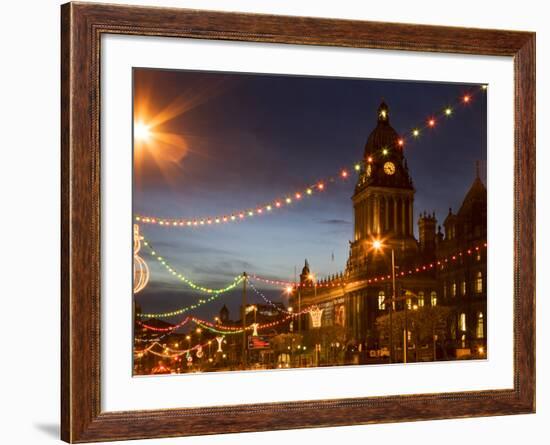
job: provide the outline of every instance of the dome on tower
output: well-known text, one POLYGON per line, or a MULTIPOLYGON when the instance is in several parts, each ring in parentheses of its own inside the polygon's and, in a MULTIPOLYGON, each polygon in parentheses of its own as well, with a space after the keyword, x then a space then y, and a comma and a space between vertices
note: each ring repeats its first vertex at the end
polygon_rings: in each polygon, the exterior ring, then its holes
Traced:
POLYGON ((379 151, 385 147, 390 148, 398 148, 397 142, 400 137, 390 124, 390 115, 388 106, 383 100, 379 106, 377 112, 377 125, 370 134, 365 145, 364 155, 365 159, 379 151))

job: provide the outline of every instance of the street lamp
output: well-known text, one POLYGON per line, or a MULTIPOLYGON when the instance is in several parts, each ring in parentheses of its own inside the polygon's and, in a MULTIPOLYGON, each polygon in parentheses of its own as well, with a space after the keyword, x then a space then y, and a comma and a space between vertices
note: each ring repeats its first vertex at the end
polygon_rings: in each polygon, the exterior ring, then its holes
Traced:
MULTIPOLYGON (((389 360, 391 364, 393 361, 393 318, 394 302, 396 298, 396 291, 395 268, 395 255, 393 247, 391 249, 391 256, 392 284, 392 296, 389 311, 390 333, 390 355, 389 360)), ((372 246, 375 251, 380 251, 383 247, 383 242, 379 239, 373 239, 372 246)))

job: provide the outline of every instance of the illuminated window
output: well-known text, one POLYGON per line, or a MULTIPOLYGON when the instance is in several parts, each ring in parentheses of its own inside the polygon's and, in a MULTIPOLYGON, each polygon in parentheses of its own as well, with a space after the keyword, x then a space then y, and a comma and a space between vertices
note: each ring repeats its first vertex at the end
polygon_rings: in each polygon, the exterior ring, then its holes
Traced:
POLYGON ((421 290, 418 294, 418 306, 420 307, 424 307, 424 292, 422 291, 421 290))
POLYGON ((385 295, 384 291, 380 291, 378 295, 378 309, 381 310, 385 310, 385 295))
POLYGON ((437 306, 437 293, 434 291, 432 291, 430 295, 431 305, 433 307, 437 306))
POLYGON ((459 330, 464 332, 467 330, 466 319, 466 315, 465 313, 461 313, 460 315, 459 322, 459 330))
POLYGON ((456 282, 453 282, 451 286, 451 296, 454 297, 456 296, 457 288, 457 286, 456 282))
POLYGON ((461 284, 461 293, 462 295, 466 295, 466 281, 462 281, 461 284))
POLYGON ((481 253, 478 251, 476 255, 476 261, 480 261, 481 259, 481 253))
POLYGON ((406 304, 408 310, 412 309, 412 302, 411 298, 407 298, 406 300, 406 304))
POLYGON ((475 285, 475 289, 476 293, 482 293, 483 291, 483 277, 482 272, 478 272, 476 276, 475 285))
POLYGON ((476 336, 479 340, 484 338, 484 317, 482 312, 479 312, 477 316, 476 335, 476 336))

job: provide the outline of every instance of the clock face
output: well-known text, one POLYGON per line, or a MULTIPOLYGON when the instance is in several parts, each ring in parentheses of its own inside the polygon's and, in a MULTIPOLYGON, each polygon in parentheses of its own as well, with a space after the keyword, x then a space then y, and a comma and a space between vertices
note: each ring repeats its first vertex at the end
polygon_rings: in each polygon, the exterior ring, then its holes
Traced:
POLYGON ((391 162, 386 162, 383 167, 384 171, 387 175, 393 175, 395 172, 395 165, 391 162))

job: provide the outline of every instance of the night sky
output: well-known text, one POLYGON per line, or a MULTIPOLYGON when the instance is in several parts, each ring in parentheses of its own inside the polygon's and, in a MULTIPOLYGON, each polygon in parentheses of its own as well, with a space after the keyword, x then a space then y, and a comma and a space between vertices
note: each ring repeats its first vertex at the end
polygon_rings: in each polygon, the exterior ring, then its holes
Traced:
MULTIPOLYGON (((134 146, 134 213, 170 218, 188 218, 229 214, 236 210, 246 210, 301 190, 320 179, 337 175, 342 168, 350 169, 361 158, 367 137, 376 124, 378 106, 383 98, 389 107, 391 125, 406 138, 405 153, 416 190, 414 209, 415 227, 420 211, 434 211, 441 225, 451 206, 456 212, 475 176, 475 161, 486 159, 486 98, 478 85, 359 79, 174 71, 134 69, 134 122, 141 121, 151 126, 153 138, 145 146, 134 146), (446 105, 454 105, 451 118, 439 118, 434 129, 423 129, 420 139, 414 141, 409 132, 415 127, 423 127, 428 117, 441 112, 446 105), (472 91, 476 92, 469 104, 456 104, 462 95, 472 91)), ((315 275, 321 277, 342 271, 347 260, 348 242, 353 237, 353 212, 351 199, 357 175, 352 173, 349 180, 330 184, 324 192, 277 211, 240 222, 194 228, 171 228, 141 224, 141 230, 157 251, 182 273, 197 283, 210 287, 223 287, 236 275, 243 272, 287 280, 294 280, 295 267, 299 275, 306 257, 315 275)), ((135 297, 144 312, 165 312, 191 304, 202 297, 172 277, 142 248, 142 256, 151 268, 150 284, 135 297)), ((198 316, 212 320, 224 303, 230 308, 230 318, 237 319, 242 292, 233 290, 194 312, 198 316)), ((271 299, 285 301, 280 289, 257 284, 271 299)), ((249 302, 263 302, 260 298, 249 292, 249 302)))

